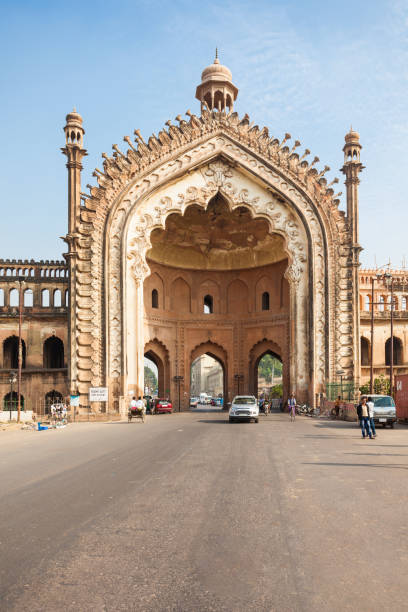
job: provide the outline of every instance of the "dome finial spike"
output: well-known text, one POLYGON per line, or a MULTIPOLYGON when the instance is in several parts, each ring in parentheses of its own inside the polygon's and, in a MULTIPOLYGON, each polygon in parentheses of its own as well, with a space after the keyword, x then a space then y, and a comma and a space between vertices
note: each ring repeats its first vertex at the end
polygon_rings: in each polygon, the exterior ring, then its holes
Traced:
POLYGON ((76 112, 76 108, 75 105, 73 108, 73 112, 76 112))
POLYGON ((214 64, 219 64, 218 51, 218 47, 216 47, 215 57, 214 62, 214 64))

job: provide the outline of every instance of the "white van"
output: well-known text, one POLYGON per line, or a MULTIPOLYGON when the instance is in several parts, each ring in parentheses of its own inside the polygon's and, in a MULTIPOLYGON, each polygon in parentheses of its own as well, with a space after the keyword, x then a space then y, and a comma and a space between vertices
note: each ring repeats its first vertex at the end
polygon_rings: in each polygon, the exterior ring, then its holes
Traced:
POLYGON ((374 394, 372 395, 369 394, 365 397, 371 397, 373 401, 374 405, 374 420, 375 424, 381 424, 384 428, 388 425, 392 428, 394 427, 394 423, 397 421, 396 410, 395 402, 391 396, 374 394))
POLYGON ((244 396, 238 396, 234 397, 229 412, 229 423, 241 420, 249 420, 253 419, 257 424, 259 421, 259 406, 255 396, 246 395, 244 396))

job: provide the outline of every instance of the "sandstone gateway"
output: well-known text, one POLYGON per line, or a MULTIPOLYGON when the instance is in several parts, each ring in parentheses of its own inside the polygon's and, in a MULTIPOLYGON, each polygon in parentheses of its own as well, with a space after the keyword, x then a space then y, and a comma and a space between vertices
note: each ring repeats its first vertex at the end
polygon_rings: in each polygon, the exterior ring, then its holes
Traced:
MULTIPOLYGON (((61 379, 53 379, 61 394, 79 394, 81 406, 87 406, 89 387, 109 387, 110 406, 118 409, 131 394, 144 394, 144 355, 158 365, 159 395, 181 396, 182 409, 189 408, 191 363, 202 354, 210 354, 223 366, 225 399, 230 400, 238 389, 257 393, 257 365, 264 354, 274 354, 282 360, 284 397, 293 389, 299 400, 315 403, 317 394, 325 392, 327 383, 337 381, 340 370, 345 378, 360 383, 360 323, 358 211, 358 186, 361 169, 359 135, 351 130, 345 137, 343 168, 347 192, 347 212, 340 211, 338 195, 324 177, 329 168, 317 169, 318 157, 308 162, 309 150, 302 152, 299 141, 292 142, 289 133, 281 141, 232 109, 238 93, 229 70, 216 59, 204 71, 195 95, 201 103, 201 115, 188 112, 145 141, 136 129, 134 140, 126 136, 127 153, 114 144, 112 157, 103 153, 103 170, 94 170, 98 185, 89 187, 89 194, 82 193, 81 175, 85 133, 81 116, 75 111, 67 115, 65 128, 68 177, 68 223, 66 265, 51 261, 42 267, 63 269, 60 286, 67 289, 68 328, 61 379)), ((8 338, 16 320, 2 319, 2 342, 8 338)), ((21 262, 3 262, 1 268, 20 275, 21 262)), ((11 287, 14 280, 6 271, 0 281, 11 287)), ((26 370, 23 375, 22 393, 29 380, 28 353, 26 370)), ((29 319, 23 323, 23 337, 28 344, 29 319)), ((37 284, 58 280, 48 275, 37 279, 37 284)), ((45 334, 52 336, 52 319, 45 334)), ((45 394, 46 388, 37 386, 37 393, 45 394)))
POLYGON ((225 379, 225 395, 229 400, 236 391, 236 375, 242 375, 242 388, 256 392, 256 364, 267 351, 279 355, 284 365, 284 390, 294 389, 300 399, 314 402, 316 392, 324 391, 326 381, 334 379, 336 369, 342 368, 350 378, 359 378, 358 243, 358 174, 361 169, 358 135, 352 132, 346 136, 344 171, 347 183, 347 217, 338 208, 339 202, 320 172, 296 151, 300 143, 289 146, 289 134, 281 142, 253 124, 247 116, 240 118, 232 109, 238 93, 229 70, 216 60, 204 70, 196 95, 201 103, 201 116, 176 117, 177 125, 167 122, 167 128, 146 142, 136 130, 136 144, 125 138, 130 150, 125 154, 115 145, 112 158, 104 154, 103 171, 96 170, 97 182, 81 207, 80 162, 84 155, 82 118, 75 112, 68 115, 65 129, 69 179, 69 211, 68 252, 70 304, 69 321, 69 380, 71 393, 78 390, 86 404, 89 386, 109 386, 111 403, 131 392, 143 394, 145 353, 158 364, 161 395, 168 388, 172 397, 177 395, 176 385, 182 385, 182 398, 189 398, 190 365, 202 353, 210 353, 222 363, 225 379), (263 309, 262 294, 269 293, 268 308, 263 309), (211 303, 210 313, 204 313, 204 302, 211 303))

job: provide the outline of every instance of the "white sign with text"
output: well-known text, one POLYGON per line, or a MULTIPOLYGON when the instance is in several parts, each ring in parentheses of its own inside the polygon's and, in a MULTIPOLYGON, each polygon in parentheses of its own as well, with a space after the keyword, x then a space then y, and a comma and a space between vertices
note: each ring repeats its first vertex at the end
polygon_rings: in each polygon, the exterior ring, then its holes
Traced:
POLYGON ((89 388, 89 401, 92 402, 107 402, 108 400, 108 387, 95 387, 93 388, 89 388))

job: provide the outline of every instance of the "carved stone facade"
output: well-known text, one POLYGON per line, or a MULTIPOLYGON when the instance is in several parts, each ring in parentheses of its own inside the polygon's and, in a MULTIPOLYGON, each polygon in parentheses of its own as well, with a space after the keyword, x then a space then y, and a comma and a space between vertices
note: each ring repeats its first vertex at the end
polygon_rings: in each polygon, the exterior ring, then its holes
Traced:
MULTIPOLYGON (((289 134, 281 142, 250 122, 247 116, 242 119, 235 113, 214 109, 209 112, 204 104, 200 117, 188 113, 188 122, 177 116, 178 126, 167 123, 168 128, 145 142, 136 131, 136 145, 126 136, 130 149, 123 154, 115 144, 112 158, 104 154, 103 171, 95 170, 98 187, 92 187, 75 222, 75 298, 71 346, 76 346, 71 363, 71 381, 84 399, 90 386, 109 385, 113 404, 131 392, 143 393, 143 357, 146 344, 155 341, 164 345, 169 355, 171 392, 175 390, 174 376, 183 376, 183 386, 187 395, 190 363, 189 350, 185 345, 192 324, 227 353, 231 380, 237 373, 248 381, 253 378, 248 369, 248 357, 253 347, 247 345, 241 331, 252 318, 231 313, 225 322, 206 319, 192 322, 168 311, 152 325, 144 305, 144 285, 153 269, 147 253, 155 248, 152 233, 165 230, 168 218, 176 214, 184 218, 192 205, 207 212, 214 198, 222 197, 231 215, 244 208, 254 220, 264 220, 268 225, 270 236, 281 236, 284 245, 281 260, 288 262, 282 276, 288 284, 289 302, 279 352, 285 356, 285 391, 292 387, 300 398, 314 402, 316 393, 324 391, 325 383, 335 378, 335 373, 340 367, 349 378, 359 378, 359 351, 354 340, 360 323, 352 307, 358 298, 358 284, 354 283, 355 247, 351 233, 352 222, 338 207, 339 201, 323 176, 327 168, 320 172, 315 167, 317 157, 310 164, 295 151, 300 143, 288 147, 289 134), (173 327, 172 347, 165 344, 163 328, 173 327), (228 328, 231 339, 219 340, 228 328)), ((258 324, 252 346, 265 341, 276 347, 275 312, 269 320, 258 324)), ((203 248, 210 243, 210 238, 200 237, 203 248)), ((179 262, 178 268, 189 269, 188 256, 184 265, 179 262)), ((229 380, 226 391, 234 392, 229 380)))
POLYGON ((373 373, 374 379, 382 375, 389 378, 391 357, 391 290, 390 283, 383 277, 384 273, 393 279, 393 300, 394 304, 393 315, 394 359, 394 375, 408 374, 408 272, 404 270, 391 270, 385 269, 380 270, 366 269, 360 270, 360 296, 359 303, 360 313, 361 377, 362 384, 370 381, 371 347, 373 348, 373 373), (373 302, 373 327, 371 312, 373 302))
MULTIPOLYGON (((61 398, 65 400, 68 392, 67 375, 67 349, 68 331, 67 326, 68 282, 68 271, 64 261, 44 261, 0 260, 0 392, 1 410, 8 410, 11 391, 10 376, 13 371, 17 379, 18 365, 18 346, 20 299, 21 305, 22 323, 21 327, 22 353, 21 399, 23 407, 28 410, 33 410, 38 414, 43 414, 54 398, 61 398)), ((17 380, 13 386, 13 409, 17 406, 17 380)))

